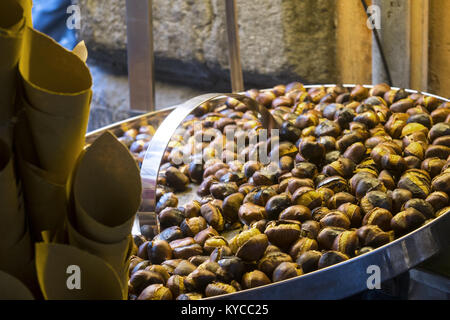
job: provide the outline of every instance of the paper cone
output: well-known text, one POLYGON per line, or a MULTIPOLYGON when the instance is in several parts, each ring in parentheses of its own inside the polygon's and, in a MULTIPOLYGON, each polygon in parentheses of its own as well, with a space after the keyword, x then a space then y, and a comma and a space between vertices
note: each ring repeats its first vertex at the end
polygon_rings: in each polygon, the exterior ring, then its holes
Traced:
POLYGON ((106 244, 93 241, 85 237, 77 231, 75 229, 69 221, 68 226, 69 244, 78 248, 89 252, 98 256, 104 260, 112 266, 115 271, 120 275, 123 270, 126 262, 130 241, 132 241, 131 235, 125 239, 120 242, 111 244, 106 244))
POLYGON ((0 138, 4 139, 11 146, 11 121, 13 114, 14 106, 14 102, 18 80, 17 79, 17 69, 21 51, 22 41, 25 25, 24 11, 16 0, 2 0, 0 3, 0 89, 0 138))
POLYGON ((124 291, 124 296, 127 297, 128 293, 128 279, 129 281, 128 273, 130 253, 129 249, 133 240, 131 234, 127 238, 119 243, 105 244, 93 241, 85 237, 76 230, 68 220, 67 224, 68 226, 69 244, 75 246, 80 249, 84 250, 101 258, 111 266, 115 270, 119 277, 121 282, 122 288, 124 291))
POLYGON ((84 62, 86 62, 88 57, 88 51, 84 40, 82 40, 76 45, 72 51, 75 54, 84 62))
MULTIPOLYGON (((34 1, 30 0, 16 0, 14 1, 18 2, 23 9, 26 22, 27 25, 31 27, 32 25, 32 8, 33 4, 31 3, 34 1)), ((3 1, 5 0, 1 0, 3 1)))
POLYGON ((52 240, 59 230, 63 228, 65 219, 67 215, 67 193, 65 185, 52 180, 51 175, 26 161, 19 156, 22 180, 24 183, 24 189, 26 208, 30 221, 31 229, 34 239, 41 240, 41 231, 49 231, 52 240))
POLYGON ((30 141, 28 129, 25 119, 20 119, 15 130, 15 142, 17 155, 17 159, 22 185, 26 210, 30 224, 30 229, 35 240, 42 241, 42 231, 48 231, 49 236, 52 240, 58 232, 63 228, 67 213, 67 208, 68 204, 67 197, 67 183, 57 175, 38 168, 38 162, 34 154, 33 144, 28 141, 30 141))
POLYGON ((135 216, 141 201, 141 183, 139 169, 128 149, 122 144, 110 133, 106 132, 99 137, 86 151, 79 161, 74 177, 73 188, 73 197, 75 205, 77 226, 80 233, 93 240, 105 243, 117 243, 127 238, 131 231, 135 216))
POLYGON ((33 251, 32 244, 29 232, 26 232, 22 237, 17 243, 10 247, 5 247, 1 241, 0 246, 0 269, 18 278, 24 282, 30 282, 28 266, 33 257, 33 251))
POLYGON ((0 271, 0 288, 3 288, 0 291, 0 300, 34 300, 33 296, 29 289, 20 281, 16 278, 7 273, 0 271))
POLYGON ((11 151, 7 144, 0 139, 0 233, 2 240, 0 245, 3 247, 10 247, 19 241, 25 232, 25 214, 19 210, 19 206, 18 193, 14 171, 11 151))
POLYGON ((77 158, 84 146, 84 138, 80 138, 82 133, 86 132, 86 120, 89 115, 89 108, 85 108, 85 114, 81 117, 69 117, 55 116, 39 111, 24 101, 25 109, 33 140, 43 169, 52 172, 66 180, 73 168, 77 158), (47 155, 52 155, 53 159, 47 159, 47 155), (67 165, 60 165, 63 163, 67 165))
POLYGON ((22 56, 19 63, 19 71, 22 79, 26 100, 33 109, 27 108, 27 115, 29 119, 32 134, 41 168, 47 171, 58 174, 67 179, 83 147, 88 120, 90 102, 92 94, 91 90, 92 80, 89 70, 84 62, 75 54, 63 48, 52 39, 30 28, 25 28, 22 56))
POLYGON ((72 300, 80 300, 93 299, 97 300, 112 299, 117 300, 126 298, 122 287, 120 278, 111 266, 102 259, 85 251, 79 249, 72 246, 57 244, 38 243, 36 246, 36 267, 39 283, 45 299, 72 300), (73 266, 80 271, 80 289, 70 287, 77 282, 72 280, 79 273, 70 270, 69 266, 73 266))

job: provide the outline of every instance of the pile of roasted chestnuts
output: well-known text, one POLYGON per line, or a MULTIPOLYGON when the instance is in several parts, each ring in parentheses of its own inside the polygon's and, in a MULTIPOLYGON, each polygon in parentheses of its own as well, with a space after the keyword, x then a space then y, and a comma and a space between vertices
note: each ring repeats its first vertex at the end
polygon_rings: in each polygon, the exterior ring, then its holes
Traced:
POLYGON ((128 127, 124 125, 121 129, 122 133, 117 139, 124 144, 130 151, 140 168, 141 167, 145 154, 145 153, 148 148, 149 143, 155 132, 154 126, 144 123, 139 126, 135 127, 128 127))
MULTIPOLYGON (((262 129, 260 120, 243 102, 229 97, 224 104, 206 103, 187 118, 174 136, 165 154, 158 181, 156 210, 162 231, 151 240, 135 235, 136 253, 130 261, 129 298, 142 300, 157 299, 193 300, 225 294, 269 284, 315 271, 369 252, 415 230, 449 211, 450 171, 450 103, 417 93, 409 93, 402 89, 394 90, 384 83, 369 88, 360 85, 350 88, 341 86, 305 88, 297 82, 264 90, 248 90, 246 94, 268 109, 281 125, 277 142, 271 137, 238 153, 235 147, 237 139, 248 139, 262 129), (202 123, 202 134, 211 138, 201 144, 202 162, 179 163, 173 160, 181 150, 190 149, 195 138, 193 127, 195 121, 202 123), (256 155, 258 148, 265 147, 271 152, 273 144, 278 146, 279 163, 262 164, 256 155), (178 203, 177 193, 186 190, 190 184, 196 184, 196 199, 183 204, 178 203), (242 129, 230 139, 216 141, 212 128, 221 132, 242 129), (221 157, 216 155, 217 144, 228 147, 221 157)), ((145 150, 145 138, 129 144, 137 153, 145 150)), ((148 133, 135 131, 137 137, 148 133)))

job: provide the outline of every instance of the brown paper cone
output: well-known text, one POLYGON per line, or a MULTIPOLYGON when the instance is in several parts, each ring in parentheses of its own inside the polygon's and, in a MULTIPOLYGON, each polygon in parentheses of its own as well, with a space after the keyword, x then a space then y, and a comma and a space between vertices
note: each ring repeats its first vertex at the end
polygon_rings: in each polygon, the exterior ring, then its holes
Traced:
POLYGON ((119 274, 122 272, 126 262, 130 241, 132 241, 131 235, 121 242, 109 244, 100 243, 89 239, 85 237, 77 231, 75 229, 69 221, 68 223, 69 244, 75 246, 80 249, 85 250, 100 257, 112 266, 115 271, 119 274))
POLYGON ((106 132, 99 137, 86 151, 79 161, 74 177, 73 188, 73 195, 76 212, 76 221, 80 232, 92 240, 105 243, 116 243, 123 240, 130 234, 136 213, 141 201, 141 182, 138 168, 128 149, 122 144, 110 133, 106 132))
POLYGON ((19 63, 19 71, 22 79, 26 99, 33 109, 27 109, 27 115, 29 119, 33 138, 41 168, 47 171, 59 174, 66 179, 69 175, 84 145, 84 137, 87 127, 91 94, 92 79, 89 70, 84 62, 75 54, 63 48, 52 39, 30 28, 25 29, 22 56, 19 63))
POLYGON ((19 155, 19 159, 22 181, 23 181, 26 207, 30 222, 31 229, 34 239, 41 239, 41 231, 48 231, 52 239, 57 233, 59 229, 63 228, 65 219, 67 215, 67 195, 66 186, 56 181, 52 181, 52 176, 46 172, 31 164, 25 160, 19 155))
POLYGON ((30 291, 21 281, 7 273, 0 271, 0 288, 3 288, 0 291, 0 300, 34 300, 34 298, 30 291))
POLYGON ((67 186, 64 180, 55 175, 41 169, 36 165, 37 161, 34 156, 33 144, 29 142, 30 139, 27 125, 24 119, 20 119, 15 130, 15 142, 17 154, 17 160, 22 183, 22 187, 24 194, 25 205, 28 217, 30 221, 30 229, 35 240, 42 240, 42 232, 47 230, 51 240, 63 228, 67 213, 67 186))
POLYGON ((0 224, 1 246, 6 247, 10 247, 19 241, 25 232, 25 214, 19 210, 19 206, 18 193, 14 171, 12 157, 12 153, 9 147, 0 138, 0 224))
POLYGON ((16 0, 2 0, 0 3, 0 89, 0 138, 4 139, 10 146, 11 142, 11 127, 10 122, 13 115, 14 105, 14 101, 16 93, 17 83, 17 69, 21 51, 22 41, 25 25, 24 11, 16 0))
POLYGON ((88 57, 88 51, 85 43, 84 40, 82 40, 76 45, 72 51, 75 54, 84 62, 86 62, 88 57))
POLYGON ((18 2, 23 9, 26 22, 28 26, 32 26, 32 8, 33 4, 31 3, 34 1, 30 0, 16 0, 14 1, 18 2))
POLYGON ((124 291, 124 297, 128 297, 128 284, 129 276, 128 278, 129 260, 130 257, 129 252, 129 247, 133 240, 131 234, 124 240, 118 243, 106 244, 93 241, 85 237, 75 230, 69 221, 67 222, 68 228, 69 244, 75 246, 80 249, 84 250, 101 258, 111 266, 115 270, 119 277, 121 282, 122 288, 124 291))
POLYGON ((33 251, 32 244, 29 232, 27 231, 17 243, 10 247, 4 247, 2 241, 0 248, 0 269, 18 278, 24 282, 30 282, 28 269, 29 263, 33 257, 33 251))
POLYGON ((55 116, 41 112, 36 109, 24 101, 25 109, 33 140, 35 144, 39 158, 45 170, 52 172, 66 180, 74 166, 76 160, 75 155, 79 155, 84 146, 84 137, 82 140, 80 134, 86 131, 86 120, 89 115, 89 107, 86 108, 83 117, 69 117, 55 116), (46 155, 52 155, 53 159, 49 162, 46 155), (69 164, 64 166, 61 163, 69 164))
POLYGON ((80 300, 93 299, 97 300, 110 299, 117 300, 126 298, 122 287, 120 278, 111 266, 102 259, 85 251, 69 245, 38 243, 36 246, 36 267, 39 283, 45 299, 72 300, 80 300), (76 283, 74 279, 78 273, 67 269, 71 266, 76 266, 80 273, 80 289, 70 287, 76 283))

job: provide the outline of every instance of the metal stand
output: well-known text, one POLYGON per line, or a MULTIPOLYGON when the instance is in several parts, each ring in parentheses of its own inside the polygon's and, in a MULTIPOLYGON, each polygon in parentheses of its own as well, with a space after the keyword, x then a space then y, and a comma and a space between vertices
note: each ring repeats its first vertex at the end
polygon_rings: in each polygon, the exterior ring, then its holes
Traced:
POLYGON ((127 24, 127 42, 128 64, 129 89, 130 95, 130 105, 132 110, 139 110, 149 112, 155 110, 154 61, 153 38, 152 0, 126 0, 127 24))

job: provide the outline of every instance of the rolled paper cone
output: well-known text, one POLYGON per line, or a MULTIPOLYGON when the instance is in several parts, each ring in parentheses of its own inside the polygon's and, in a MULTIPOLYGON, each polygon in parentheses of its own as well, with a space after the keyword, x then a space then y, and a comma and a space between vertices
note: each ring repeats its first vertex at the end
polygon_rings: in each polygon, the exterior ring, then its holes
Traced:
POLYGON ((97 242, 85 237, 75 229, 69 221, 67 222, 68 228, 69 244, 78 248, 89 252, 100 257, 112 266, 119 275, 123 270, 126 260, 131 236, 126 238, 118 243, 106 244, 97 242))
POLYGON ((14 1, 18 2, 23 9, 26 22, 27 25, 31 27, 32 25, 32 13, 33 1, 31 0, 16 0, 14 1))
POLYGON ((88 67, 77 55, 61 46, 51 38, 30 28, 25 28, 22 55, 19 64, 19 71, 23 85, 26 99, 36 112, 27 112, 34 141, 36 145, 36 149, 41 168, 47 171, 59 174, 67 178, 72 171, 75 163, 84 145, 84 137, 87 127, 90 103, 92 95, 92 79, 88 67), (48 127, 43 131, 39 130, 48 127))
MULTIPOLYGON (((131 230, 135 217, 133 216, 126 221, 120 225, 112 227, 106 225, 102 223, 100 223, 89 214, 76 202, 75 206, 77 217, 77 221, 80 231, 88 237, 102 243, 106 244, 110 244, 119 242, 124 240, 131 232, 131 230)), ((111 215, 115 215, 115 212, 111 210, 111 215)))
POLYGON ((88 252, 72 246, 60 244, 36 243, 36 268, 39 283, 45 299, 54 300, 107 300, 105 299, 119 300, 126 299, 119 276, 109 264, 102 259, 88 252))
POLYGON ((121 280, 122 288, 122 293, 126 300, 128 297, 128 291, 129 273, 129 263, 127 262, 128 263, 124 264, 123 268, 119 276, 121 280))
POLYGON ((3 288, 0 291, 0 300, 34 300, 33 294, 30 291, 21 281, 7 273, 0 270, 0 288, 3 288))
POLYGON ((85 114, 81 117, 70 117, 56 116, 39 111, 23 100, 23 104, 30 128, 31 133, 42 167, 46 170, 56 174, 65 180, 71 172, 73 168, 77 158, 84 146, 84 137, 82 140, 80 133, 86 132, 86 120, 89 115, 89 108, 85 108, 85 114), (47 162, 47 155, 52 155, 53 159, 47 162), (66 166, 58 165, 65 162, 66 166))
POLYGON ((65 181, 56 175, 39 168, 37 164, 37 160, 34 153, 33 144, 29 142, 29 129, 25 120, 26 119, 20 118, 16 126, 15 135, 15 141, 17 156, 17 161, 21 179, 25 205, 26 210, 30 224, 30 229, 35 240, 42 241, 42 231, 48 231, 48 236, 52 239, 60 232, 64 225, 64 222, 67 215, 68 206, 67 193, 68 195, 67 185, 65 181))
POLYGON ((2 247, 10 247, 19 241, 23 235, 25 230, 25 213, 19 210, 18 188, 17 188, 12 156, 12 152, 6 143, 0 139, 0 219, 0 232, 2 239, 0 245, 2 247))
POLYGON ((139 169, 128 149, 109 132, 105 132, 89 147, 81 157, 76 169, 73 181, 73 197, 75 205, 75 212, 78 231, 93 240, 105 243, 115 243, 124 239, 130 234, 136 213, 141 201, 141 183, 139 169))
POLYGON ((30 262, 33 258, 33 250, 32 243, 29 232, 27 230, 22 237, 17 243, 10 247, 0 247, 0 269, 16 277, 26 284, 32 282, 29 268, 30 262))
POLYGON ((2 0, 0 3, 0 89, 0 138, 5 139, 11 145, 11 133, 10 122, 13 115, 15 95, 18 81, 17 76, 18 63, 21 55, 22 42, 25 26, 24 9, 14 0, 2 0))
POLYGON ((26 211, 30 220, 31 231, 34 239, 41 240, 41 231, 48 231, 52 239, 64 226, 64 222, 67 215, 67 192, 66 185, 54 180, 51 174, 44 171, 23 159, 21 155, 18 156, 21 177, 23 182, 24 188, 25 201, 26 211))

